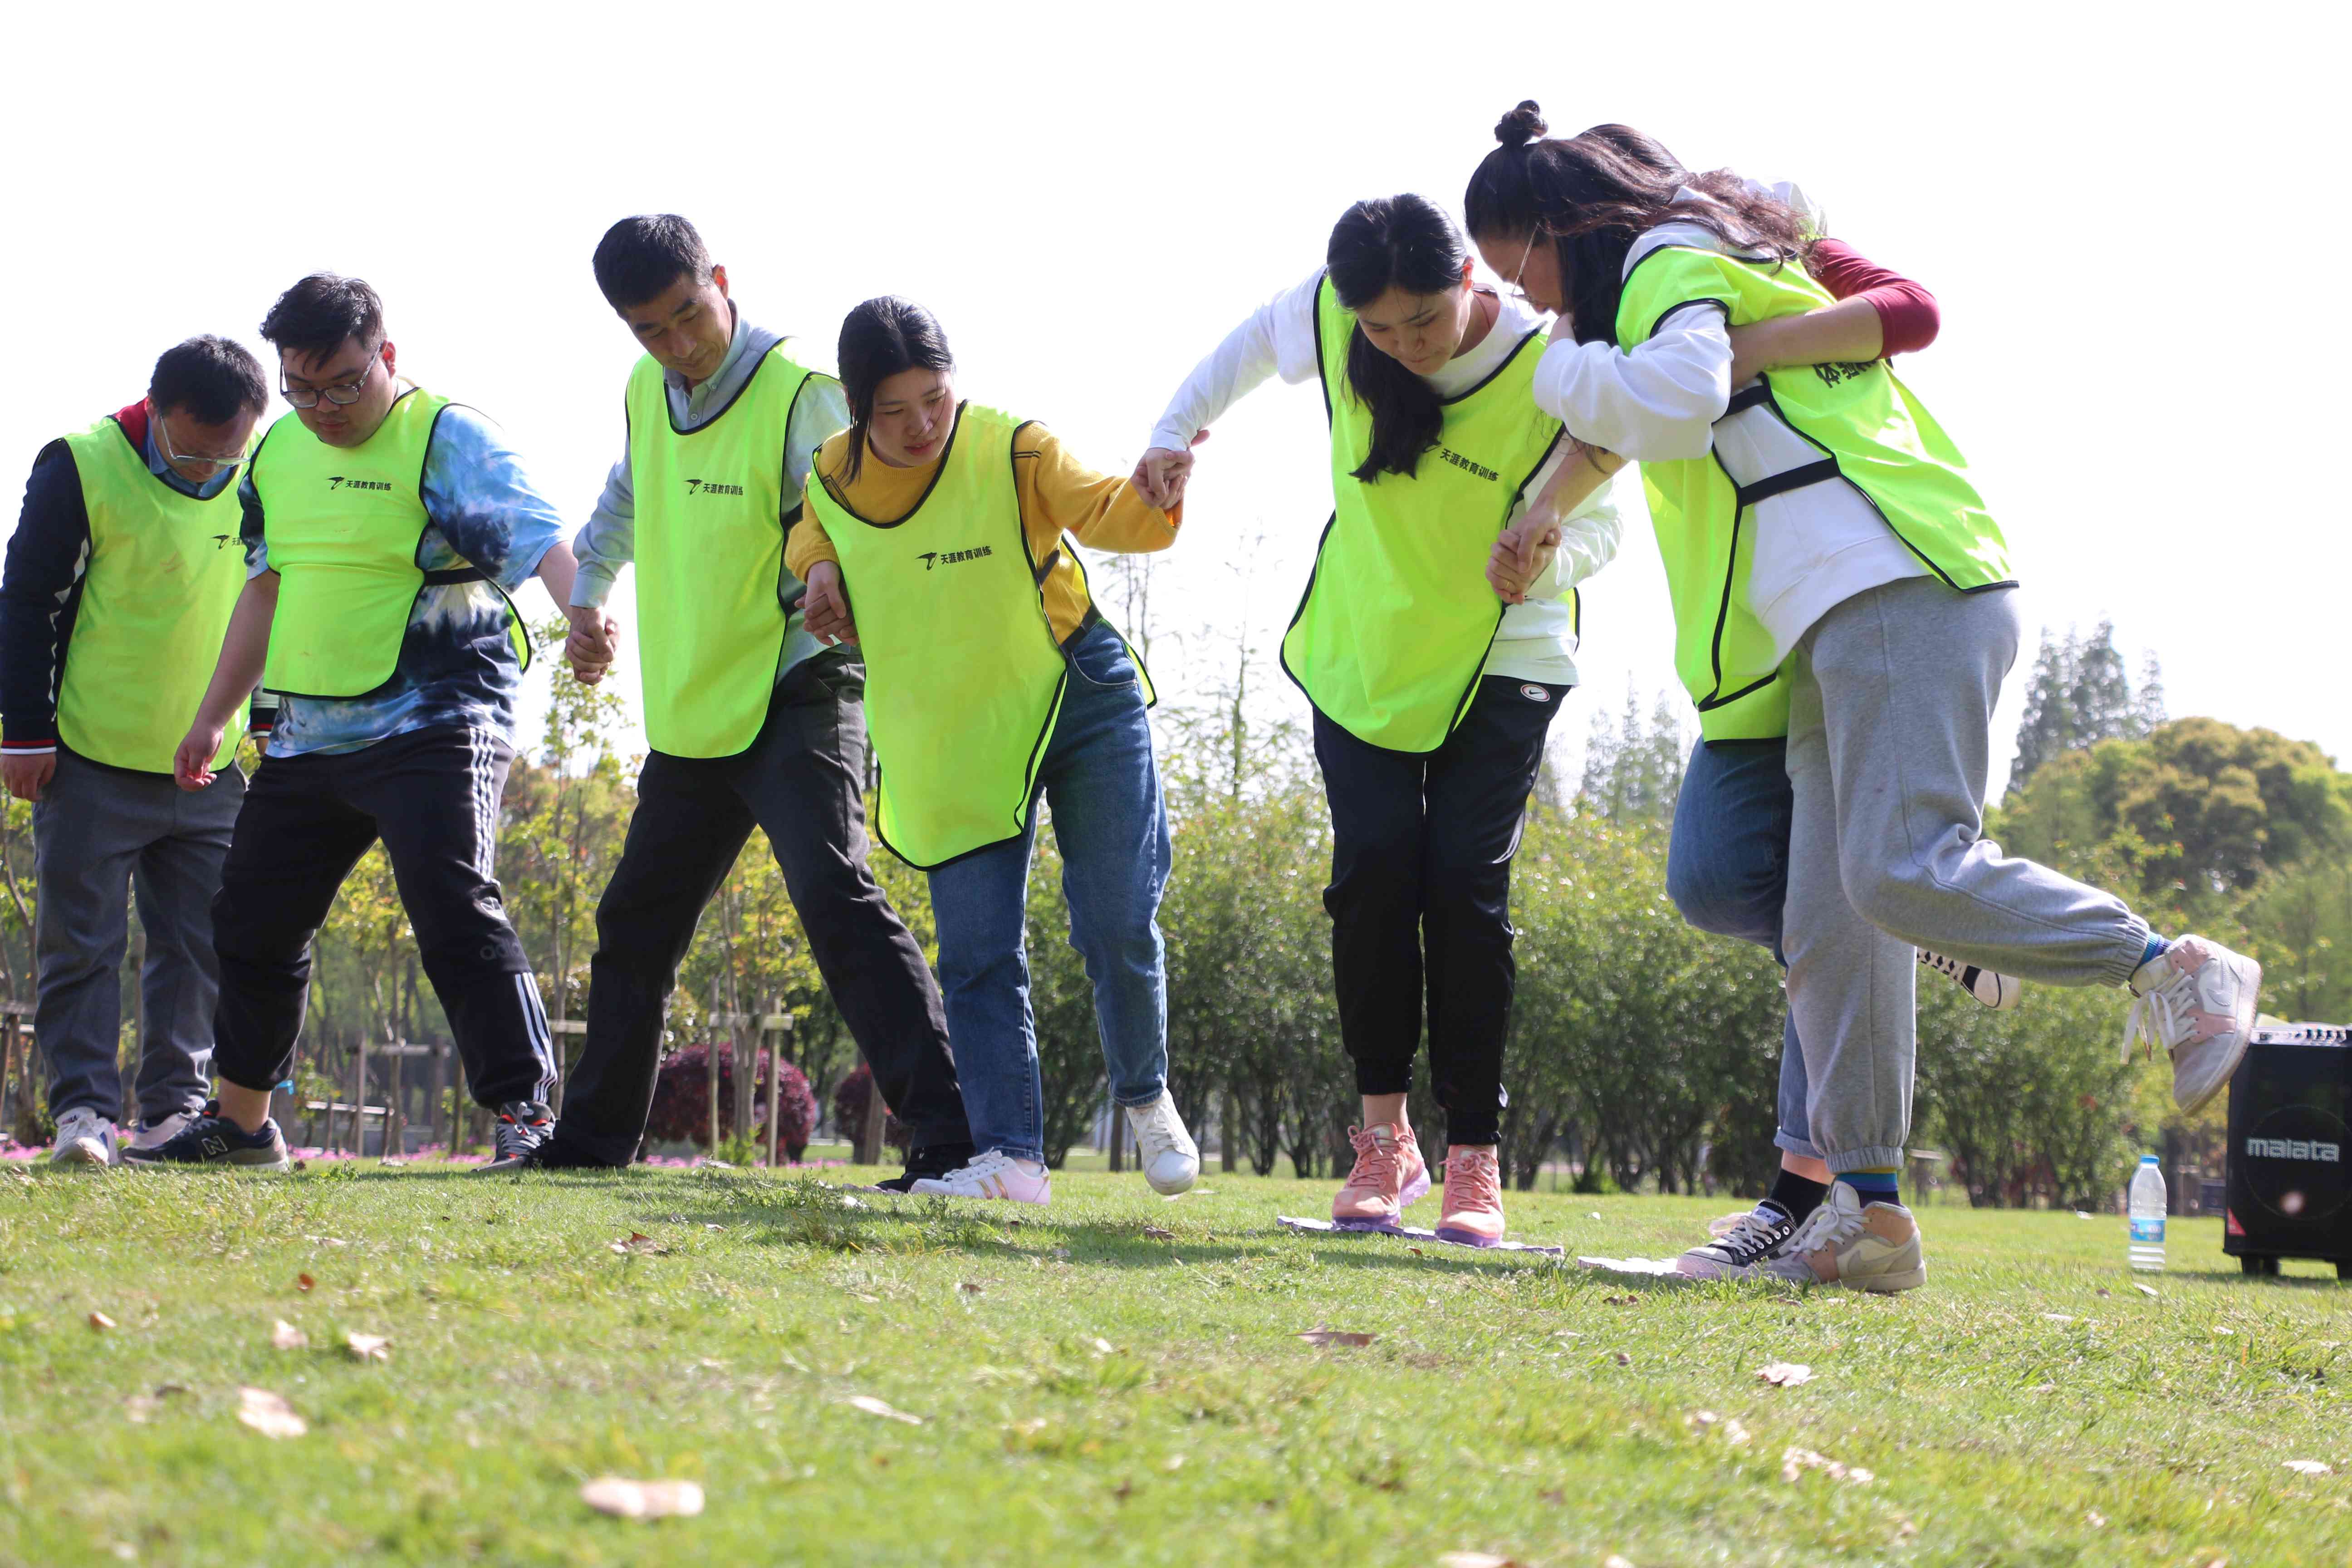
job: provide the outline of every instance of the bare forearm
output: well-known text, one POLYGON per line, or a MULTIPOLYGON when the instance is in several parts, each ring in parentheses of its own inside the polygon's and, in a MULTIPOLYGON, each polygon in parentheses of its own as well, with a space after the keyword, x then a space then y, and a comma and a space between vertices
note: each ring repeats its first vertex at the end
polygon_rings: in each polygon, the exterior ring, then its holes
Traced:
POLYGON ((1752 365, 1755 372, 1820 363, 1866 363, 1879 359, 1885 347, 1884 323, 1878 309, 1866 298, 1857 297, 1801 314, 1753 323, 1735 331, 1734 341, 1742 366, 1752 365))
POLYGON ((1574 443, 1574 450, 1559 466, 1551 479, 1528 509, 1528 515, 1553 521, 1564 520, 1592 497, 1623 464, 1622 459, 1581 443, 1574 443))
POLYGON ((568 543, 558 540, 541 558, 534 573, 559 608, 567 610, 571 606, 578 566, 575 555, 568 543))
POLYGON ((263 672, 279 584, 278 573, 267 572, 248 580, 234 609, 215 670, 200 709, 199 720, 209 726, 225 726, 254 690, 263 672))

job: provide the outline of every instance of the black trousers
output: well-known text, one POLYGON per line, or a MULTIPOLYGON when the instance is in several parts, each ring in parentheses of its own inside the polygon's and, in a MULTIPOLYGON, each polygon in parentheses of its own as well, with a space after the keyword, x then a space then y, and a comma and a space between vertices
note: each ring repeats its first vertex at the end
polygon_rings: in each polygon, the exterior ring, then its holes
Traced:
POLYGON ((427 976, 447 1016, 472 1094, 486 1108, 549 1097, 554 1075, 551 1034, 530 963, 506 915, 494 868, 499 800, 513 752, 489 731, 452 726, 400 734, 352 752, 265 758, 247 788, 213 906, 213 927, 222 981, 215 1018, 215 1071, 229 1083, 267 1091, 289 1076, 307 1001, 311 943, 347 875, 381 837, 427 976))
POLYGON ((1318 711, 1313 734, 1334 827, 1333 872, 1324 902, 1333 921, 1334 969, 1343 1044, 1355 1064, 1358 1091, 1365 1096, 1408 1092, 1426 1004, 1433 1082, 1451 1144, 1492 1144, 1498 1140, 1503 1048, 1516 979, 1508 911, 1509 871, 1550 721, 1570 688, 1486 677, 1465 720, 1435 752, 1415 754, 1370 746, 1318 711))
POLYGON ((722 884, 755 825, 765 830, 821 976, 873 1070, 884 1097, 919 1146, 970 1139, 939 994, 921 950, 870 873, 862 796, 866 750, 861 663, 831 650, 795 666, 776 687, 764 725, 750 748, 729 758, 692 759, 652 752, 644 763, 624 852, 597 907, 598 950, 592 962, 587 1035, 568 1082, 551 1152, 580 1162, 622 1165, 633 1159, 646 1125, 658 1067, 664 1005, 701 912, 722 884))

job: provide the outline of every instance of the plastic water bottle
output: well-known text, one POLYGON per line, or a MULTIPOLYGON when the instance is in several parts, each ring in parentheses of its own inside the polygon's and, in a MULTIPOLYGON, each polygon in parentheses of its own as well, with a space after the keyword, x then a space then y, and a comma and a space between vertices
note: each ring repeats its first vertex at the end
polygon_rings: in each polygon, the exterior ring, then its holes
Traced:
POLYGON ((2167 1187, 2157 1155, 2144 1155, 2131 1183, 2128 1194, 2128 1253, 2130 1268, 2135 1271, 2162 1272, 2165 1266, 2165 1236, 2167 1207, 2167 1187))

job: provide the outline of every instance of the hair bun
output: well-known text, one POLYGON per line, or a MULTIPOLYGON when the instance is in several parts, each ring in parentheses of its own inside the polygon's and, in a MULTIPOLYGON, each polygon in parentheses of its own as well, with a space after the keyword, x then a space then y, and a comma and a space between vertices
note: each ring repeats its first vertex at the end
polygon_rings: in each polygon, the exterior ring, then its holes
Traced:
POLYGON ((1498 143, 1506 147, 1515 147, 1543 136, 1549 129, 1536 100, 1528 100, 1520 102, 1496 123, 1494 133, 1498 143))

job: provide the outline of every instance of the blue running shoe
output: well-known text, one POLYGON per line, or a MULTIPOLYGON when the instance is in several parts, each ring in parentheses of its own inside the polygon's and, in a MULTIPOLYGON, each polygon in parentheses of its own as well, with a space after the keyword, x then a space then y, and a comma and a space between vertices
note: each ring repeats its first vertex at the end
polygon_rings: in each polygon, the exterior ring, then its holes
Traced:
POLYGON ((282 1135, 274 1120, 266 1120, 260 1131, 249 1134, 220 1112, 217 1100, 194 1115, 173 1137, 150 1148, 126 1147, 121 1151, 123 1164, 143 1168, 215 1166, 254 1171, 285 1171, 291 1163, 282 1135))

